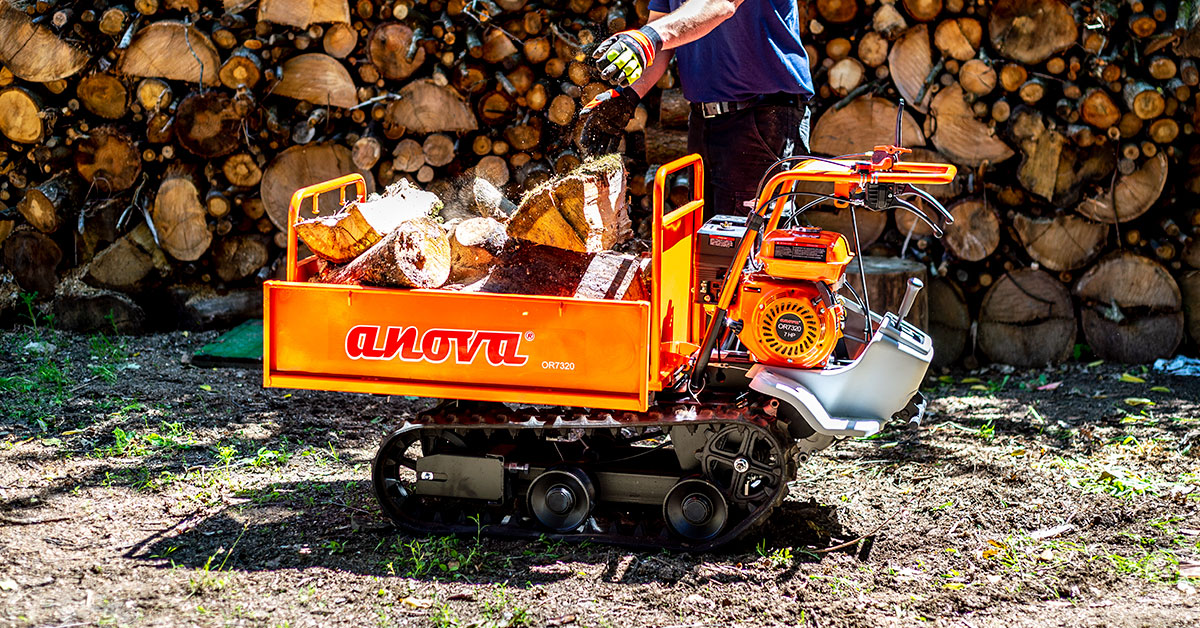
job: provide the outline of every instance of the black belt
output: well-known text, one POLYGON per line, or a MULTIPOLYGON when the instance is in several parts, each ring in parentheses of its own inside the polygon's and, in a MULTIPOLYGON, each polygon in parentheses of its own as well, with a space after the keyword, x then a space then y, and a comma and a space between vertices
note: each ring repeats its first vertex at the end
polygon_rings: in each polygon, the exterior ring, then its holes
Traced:
POLYGON ((780 93, 757 96, 750 99, 741 101, 692 103, 692 109, 705 118, 712 118, 729 113, 762 105, 789 106, 799 106, 807 103, 807 99, 797 94, 780 93))

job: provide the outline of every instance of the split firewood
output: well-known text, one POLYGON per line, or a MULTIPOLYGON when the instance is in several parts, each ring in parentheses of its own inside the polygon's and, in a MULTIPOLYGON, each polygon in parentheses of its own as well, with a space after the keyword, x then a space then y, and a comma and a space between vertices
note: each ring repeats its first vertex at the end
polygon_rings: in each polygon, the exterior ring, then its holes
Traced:
POLYGON ((925 24, 920 24, 908 30, 894 43, 888 56, 888 67, 890 75, 900 93, 913 108, 922 113, 927 112, 933 92, 927 88, 933 64, 928 28, 925 24))
POLYGON ((171 265, 161 248, 157 244, 147 225, 143 223, 129 233, 119 238, 96 255, 89 264, 86 279, 90 284, 126 292, 135 292, 145 284, 153 271, 157 270, 164 275, 171 271, 171 265))
POLYGON ((260 0, 258 11, 258 19, 264 22, 272 22, 291 26, 301 29, 307 29, 311 24, 328 23, 350 23, 349 5, 345 0, 260 0))
POLYGON ((597 252, 609 249, 632 236, 632 227, 628 214, 626 198, 624 165, 619 155, 611 155, 584 163, 579 169, 565 176, 556 178, 533 190, 524 197, 508 224, 508 236, 518 239, 580 252, 597 252))
POLYGON ((320 53, 309 53, 293 57, 283 64, 279 81, 272 90, 276 94, 320 105, 346 108, 355 107, 358 103, 354 82, 346 68, 336 58, 320 53))
POLYGON ((212 248, 216 273, 221 280, 228 282, 240 280, 253 275, 268 263, 270 255, 267 238, 259 234, 239 234, 219 240, 212 248))
POLYGON ((1143 165, 1131 174, 1120 176, 1111 188, 1111 193, 1107 188, 1099 195, 1087 199, 1076 207, 1076 211, 1091 219, 1099 222, 1114 223, 1126 222, 1142 215, 1157 201, 1163 190, 1167 180, 1168 160, 1164 154, 1160 153, 1146 161, 1143 165))
MULTIPOLYGON (((811 141, 812 150, 818 153, 832 156, 863 152, 867 147, 892 144, 895 139, 896 115, 896 103, 881 98, 863 97, 854 100, 839 110, 829 109, 817 120, 812 132, 811 141)), ((925 138, 914 118, 907 111, 902 118, 903 140, 905 146, 924 146, 925 138)))
POLYGON ((448 280, 452 264, 451 247, 445 231, 441 225, 429 218, 417 218, 402 223, 348 264, 329 268, 318 276, 317 281, 328 283, 419 288, 438 288, 448 280))
POLYGON ((993 284, 985 296, 981 306, 978 334, 979 347, 989 359, 995 362, 1024 368, 1039 367, 1062 362, 1070 356, 1075 344, 1076 317, 1069 292, 1058 279, 1040 270, 1021 269, 1006 274, 993 284))
POLYGON ((210 38, 194 26, 175 21, 163 20, 147 25, 136 34, 117 66, 118 72, 131 76, 160 78, 206 85, 215 85, 219 83, 220 57, 210 38))
POLYGON ((485 276, 510 243, 504 224, 492 218, 477 217, 460 221, 450 227, 448 235, 452 258, 449 281, 453 283, 471 283, 485 276))
POLYGON ((7 0, 0 3, 0 61, 12 75, 30 82, 43 83, 65 79, 82 69, 90 60, 88 53, 65 42, 43 25, 33 23, 29 15, 7 0))
POLYGON ((1033 218, 1023 214, 1016 214, 1011 222, 1028 254, 1045 268, 1056 271, 1067 271, 1082 268, 1100 253, 1107 239, 1109 228, 1107 224, 1096 222, 1068 213, 1064 213, 1051 218, 1033 218))
POLYGON ((971 334, 972 318, 962 291, 955 283, 943 277, 936 277, 926 287, 928 311, 928 328, 934 347, 933 365, 939 367, 954 364, 962 357, 967 348, 971 334))
POLYGON ((83 196, 83 187, 73 172, 65 171, 56 175, 37 187, 29 189, 17 206, 18 211, 30 224, 43 233, 51 233, 57 230, 64 220, 74 209, 74 204, 83 196))
POLYGON ((419 80, 408 83, 399 91, 399 99, 389 104, 386 119, 387 123, 413 133, 454 132, 474 131, 478 126, 476 120, 470 109, 452 89, 439 86, 429 80, 419 80))
POLYGON ((1000 139, 994 136, 986 124, 978 120, 964 101, 962 88, 955 84, 938 92, 930 105, 931 118, 936 121, 931 139, 938 151, 959 165, 976 167, 984 163, 994 166, 1014 155, 1012 149, 1000 139))
POLYGON ((464 291, 506 294, 522 294, 591 299, 625 300, 632 301, 648 299, 640 258, 608 251, 596 252, 566 251, 555 247, 526 243, 521 243, 500 255, 485 278, 465 287, 464 291))
POLYGON ((339 212, 328 215, 324 214, 298 221, 295 226, 296 234, 320 258, 339 264, 349 262, 378 242, 404 222, 437 214, 443 204, 435 195, 412 186, 406 179, 400 179, 385 190, 382 194, 372 195, 364 202, 350 202, 339 212))

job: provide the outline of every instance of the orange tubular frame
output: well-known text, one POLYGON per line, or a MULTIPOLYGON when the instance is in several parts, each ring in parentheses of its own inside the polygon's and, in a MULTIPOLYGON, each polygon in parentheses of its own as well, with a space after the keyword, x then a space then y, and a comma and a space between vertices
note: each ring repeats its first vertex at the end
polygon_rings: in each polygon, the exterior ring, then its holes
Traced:
POLYGON ((702 158, 695 153, 663 165, 656 171, 653 192, 653 228, 651 317, 651 385, 654 390, 660 390, 676 369, 686 363, 687 357, 694 352, 703 321, 702 307, 693 304, 695 234, 703 224, 703 207, 704 172, 702 158), (667 178, 687 168, 692 168, 691 201, 664 215, 667 178))
POLYGON ((365 201, 366 193, 365 180, 361 174, 353 173, 328 181, 297 190, 293 195, 289 206, 288 225, 286 271, 286 281, 295 281, 297 272, 298 241, 295 227, 303 202, 308 198, 313 198, 312 205, 314 215, 319 214, 318 205, 320 194, 338 190, 340 195, 340 205, 346 205, 346 188, 353 183, 357 189, 357 200, 361 202, 365 201))

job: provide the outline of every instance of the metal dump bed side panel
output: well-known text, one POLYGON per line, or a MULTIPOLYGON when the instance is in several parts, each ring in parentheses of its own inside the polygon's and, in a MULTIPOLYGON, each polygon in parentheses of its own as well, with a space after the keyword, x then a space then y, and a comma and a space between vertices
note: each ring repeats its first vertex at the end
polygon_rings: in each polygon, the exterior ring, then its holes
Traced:
POLYGON ((264 386, 602 408, 643 411, 648 407, 650 308, 649 302, 606 301, 522 295, 472 294, 440 290, 404 290, 268 280, 264 285, 264 386))

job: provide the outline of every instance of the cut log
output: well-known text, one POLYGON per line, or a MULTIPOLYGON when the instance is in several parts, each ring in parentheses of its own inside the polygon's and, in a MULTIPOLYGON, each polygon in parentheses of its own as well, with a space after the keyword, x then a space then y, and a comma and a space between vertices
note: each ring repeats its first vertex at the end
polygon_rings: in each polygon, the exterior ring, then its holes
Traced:
POLYGON ((857 0, 816 0, 816 8, 822 19, 828 22, 836 24, 843 24, 849 22, 854 19, 857 14, 858 8, 857 0))
MULTIPOLYGON (((864 256, 863 262, 866 273, 868 298, 872 310, 879 313, 890 312, 897 312, 902 303, 909 279, 916 278, 923 282, 927 280, 927 268, 917 261, 891 257, 871 256, 864 256)), ((923 289, 918 295, 906 320, 922 329, 926 329, 928 322, 928 307, 927 294, 923 289)), ((846 281, 860 296, 862 292, 862 282, 857 261, 852 261, 846 268, 846 281)), ((861 333, 862 329, 855 329, 855 333, 861 333)))
POLYGON ((1179 278, 1179 284, 1181 289, 1182 305, 1185 315, 1186 328, 1188 337, 1194 346, 1200 346, 1200 271, 1193 270, 1183 273, 1179 278))
POLYGON ((349 5, 347 0, 260 0, 258 14, 258 19, 263 22, 269 22, 291 26, 301 29, 307 29, 311 24, 328 23, 350 23, 349 5))
POLYGON ((902 0, 902 3, 907 13, 915 20, 921 22, 928 22, 934 20, 942 10, 943 4, 942 0, 902 0))
POLYGON ((151 78, 139 80, 135 93, 135 102, 147 112, 156 112, 166 109, 172 102, 173 96, 170 86, 163 80, 151 78))
POLYGON ((13 75, 26 81, 43 83, 64 79, 76 73, 91 60, 87 52, 62 41, 51 30, 40 24, 35 25, 26 13, 6 0, 0 3, 0 61, 13 75))
POLYGON ((283 64, 281 78, 273 89, 273 93, 319 105, 346 108, 355 107, 358 103, 355 85, 348 71, 337 59, 323 53, 309 53, 293 57, 283 64))
POLYGON ((497 256, 502 254, 510 241, 507 236, 504 224, 491 218, 478 217, 460 221, 452 227, 449 236, 452 258, 452 266, 449 278, 450 283, 472 283, 486 276, 496 261, 497 256))
POLYGON ((63 171, 36 187, 28 190, 17 206, 18 210, 32 226, 44 233, 52 233, 58 229, 64 218, 74 213, 76 202, 83 196, 83 187, 73 172, 63 171))
POLYGON ((349 25, 344 23, 336 23, 326 29, 322 43, 324 51, 331 56, 339 59, 343 59, 350 55, 358 45, 358 32, 349 25))
POLYGON ((152 23, 138 31, 116 67, 120 73, 130 76, 160 78, 213 86, 219 83, 220 58, 210 38, 195 27, 176 21, 165 20, 152 23))
POLYGON ((246 288, 218 292, 209 285, 199 284, 187 284, 174 286, 167 290, 166 300, 172 303, 176 310, 176 319, 180 328, 195 329, 229 328, 247 320, 261 318, 263 310, 263 292, 261 288, 246 288))
POLYGON ((593 299, 636 301, 648 299, 639 258, 611 252, 586 253, 527 243, 522 243, 507 250, 497 261, 486 278, 467 287, 466 291, 508 294, 524 294, 593 299))
POLYGON ((365 203, 351 202, 346 208, 334 214, 317 216, 298 221, 295 226, 296 233, 317 257, 339 264, 348 262, 364 252, 401 224, 407 221, 435 215, 443 205, 437 196, 414 187, 405 179, 400 179, 385 190, 382 195, 372 195, 365 203))
POLYGON ((352 148, 352 160, 356 167, 365 170, 369 170, 377 164, 382 155, 382 146, 380 142, 377 138, 369 136, 364 136, 356 140, 352 148))
MULTIPOLYGON (((839 110, 829 109, 818 119, 812 133, 811 144, 812 150, 820 154, 834 156, 853 153, 860 153, 876 145, 888 145, 895 141, 896 103, 880 98, 860 97, 839 110)), ((903 140, 906 146, 924 146, 925 139, 919 126, 906 110, 902 120, 903 140)))
POLYGON ((926 84, 933 68, 933 63, 927 25, 920 24, 908 30, 894 43, 888 56, 888 64, 889 74, 901 95, 910 106, 922 113, 926 113, 933 95, 933 90, 927 89, 926 84))
POLYGON ((412 75, 425 62, 426 54, 424 47, 417 46, 411 58, 408 54, 414 35, 413 30, 404 24, 393 22, 381 24, 371 31, 367 43, 367 57, 380 71, 383 76, 390 80, 403 80, 412 75))
POLYGON ((997 76, 993 68, 985 61, 978 59, 970 59, 962 65, 958 74, 959 82, 964 91, 975 96, 985 96, 993 91, 997 84, 997 76))
POLYGON ((1085 339, 1099 358, 1125 363, 1146 363, 1158 358, 1171 356, 1182 340, 1184 325, 1181 293, 1178 285, 1166 269, 1153 260, 1123 251, 1108 255, 1086 272, 1075 285, 1074 292, 1080 303, 1085 339))
MULTIPOLYGON (((367 192, 372 193, 375 188, 374 176, 368 171, 357 170, 353 163, 350 148, 337 144, 309 144, 290 148, 277 155, 264 171, 260 185, 260 194, 270 221, 283 233, 288 230, 288 210, 291 198, 298 189, 333 179, 356 171, 364 176, 367 192)), ((320 196, 319 207, 321 214, 331 214, 340 209, 339 198, 335 191, 320 196)), ((313 217, 311 199, 301 209, 300 217, 313 217)), ((346 193, 348 197, 355 192, 351 186, 346 193)))
POLYGON ((827 74, 827 83, 834 93, 840 96, 845 96, 863 83, 866 73, 864 65, 856 59, 847 57, 835 63, 829 70, 827 74))
POLYGON ((448 279, 451 267, 451 249, 446 233, 439 224, 428 218, 418 218, 401 224, 348 264, 328 269, 318 277, 318 281, 328 283, 420 288, 436 288, 442 286, 448 279))
POLYGON ((263 173, 252 155, 245 153, 238 153, 227 158, 222 166, 222 171, 227 181, 235 187, 248 188, 259 185, 263 173))
POLYGON ((151 215, 162 249, 176 259, 182 261, 196 261, 207 251, 212 241, 212 232, 208 229, 205 206, 201 201, 196 185, 190 177, 181 175, 169 175, 160 185, 154 203, 151 215))
POLYGON ((1087 217, 1099 222, 1111 223, 1126 222, 1142 215, 1157 201, 1165 185, 1168 172, 1168 161, 1164 153, 1159 153, 1148 160, 1132 174, 1120 176, 1112 187, 1111 193, 1107 190, 1096 196, 1087 199, 1076 207, 1076 211, 1087 217))
POLYGON ((1068 48, 1078 40, 1078 28, 1071 10, 1066 3, 1059 0, 997 0, 990 8, 988 30, 992 45, 1001 55, 1019 62, 1029 64, 1041 63, 1051 56, 1068 48))
POLYGON ((86 109, 97 116, 109 119, 118 119, 124 116, 127 110, 129 94, 124 84, 114 76, 104 73, 95 73, 81 80, 76 87, 76 94, 86 109))
POLYGON ((1129 110, 1142 120, 1151 120, 1163 114, 1166 102, 1164 96, 1154 87, 1148 83, 1137 81, 1129 81, 1123 86, 1122 95, 1129 110))
POLYGON ((221 84, 230 89, 247 88, 254 88, 262 79, 263 73, 261 60, 254 52, 245 48, 238 48, 232 52, 222 65, 218 74, 221 84))
POLYGON ((580 252, 597 252, 609 249, 633 236, 626 202, 625 173, 621 158, 616 154, 586 162, 577 170, 563 177, 558 177, 526 194, 508 224, 507 234, 513 238, 580 252))
POLYGON ((872 16, 872 24, 874 31, 879 33, 884 37, 892 41, 901 34, 907 27, 907 23, 902 14, 895 8, 894 4, 888 3, 881 3, 879 7, 872 16))
POLYGON ((1042 367, 1063 362, 1071 356, 1075 344, 1076 320, 1070 293, 1054 276, 1039 270, 1020 269, 1005 274, 988 290, 981 305, 978 332, 979 349, 993 362, 1024 368, 1042 367))
POLYGON ((15 143, 36 144, 41 142, 44 136, 44 125, 40 112, 41 106, 38 98, 32 93, 21 87, 12 86, 0 91, 0 132, 15 143))
POLYGON ((964 17, 945 20, 938 24, 934 33, 934 44, 945 56, 964 62, 975 58, 982 40, 983 30, 979 22, 972 18, 964 17))
POLYGON ((1107 239, 1109 228, 1107 224, 1094 222, 1069 213, 1058 214, 1052 218, 1043 217, 1033 218, 1019 213, 1014 216, 1012 223, 1027 253, 1044 268, 1059 272, 1079 269, 1086 265, 1100 253, 1107 239))
POLYGON ((1000 222, 997 213, 981 199, 969 198, 958 201, 948 209, 955 219, 954 223, 946 227, 943 242, 947 250, 957 258, 966 261, 975 262, 980 261, 992 254, 1000 243, 1000 222))
POLYGON ((450 87, 440 87, 430 80, 417 80, 409 83, 400 90, 399 99, 388 105, 385 123, 404 129, 408 132, 422 134, 438 132, 461 132, 477 130, 478 124, 468 105, 450 87))
POLYGON ((422 144, 422 151, 425 157, 424 162, 433 167, 442 167, 454 160, 456 156, 454 140, 448 136, 440 133, 428 135, 422 144))
POLYGON ((221 239, 213 247, 213 259, 217 275, 222 281, 229 282, 241 280, 254 274, 269 262, 268 240, 260 234, 240 234, 221 239))
POLYGON ((112 193, 127 189, 134 184, 141 172, 141 157, 132 139, 113 128, 103 127, 92 131, 76 145, 74 160, 76 171, 88 182, 95 185, 97 189, 106 193, 112 193))
POLYGON ((928 310, 928 329, 934 348, 934 353, 931 364, 935 367, 949 366, 957 362, 966 352, 971 334, 972 319, 964 296, 956 284, 943 277, 938 277, 929 282, 926 289, 928 310))
POLYGON ((13 276, 17 284, 23 291, 36 293, 41 300, 51 297, 54 293, 59 281, 56 269, 62 258, 62 251, 53 240, 36 230, 25 227, 14 230, 3 242, 3 258, 4 266, 13 276))
POLYGON ((141 331, 145 320, 145 311, 126 295, 108 290, 91 287, 80 280, 77 273, 58 285, 50 310, 54 317, 56 327, 80 333, 104 332, 109 333, 131 334, 141 331))
POLYGON ((1080 117, 1089 124, 1105 132, 1120 121, 1122 112, 1106 91, 1097 87, 1086 92, 1080 106, 1080 117))
POLYGON ((957 165, 977 167, 985 163, 993 166, 1010 158, 1013 154, 1012 149, 994 134, 985 123, 978 120, 969 106, 964 101, 962 88, 955 84, 938 92, 930 104, 930 114, 936 122, 931 139, 937 150, 957 165))
POLYGON ((415 172, 425 165, 425 155, 421 143, 410 138, 406 138, 398 143, 393 151, 394 160, 393 167, 397 170, 404 172, 415 172))
POLYGON ((241 142, 241 128, 245 109, 226 92, 217 90, 190 93, 179 103, 173 124, 173 132, 180 146, 195 155, 205 158, 214 158, 226 155, 237 149, 241 142))
POLYGON ((889 42, 881 35, 874 31, 869 31, 863 35, 858 44, 858 58, 867 66, 873 68, 879 67, 888 60, 889 42))

